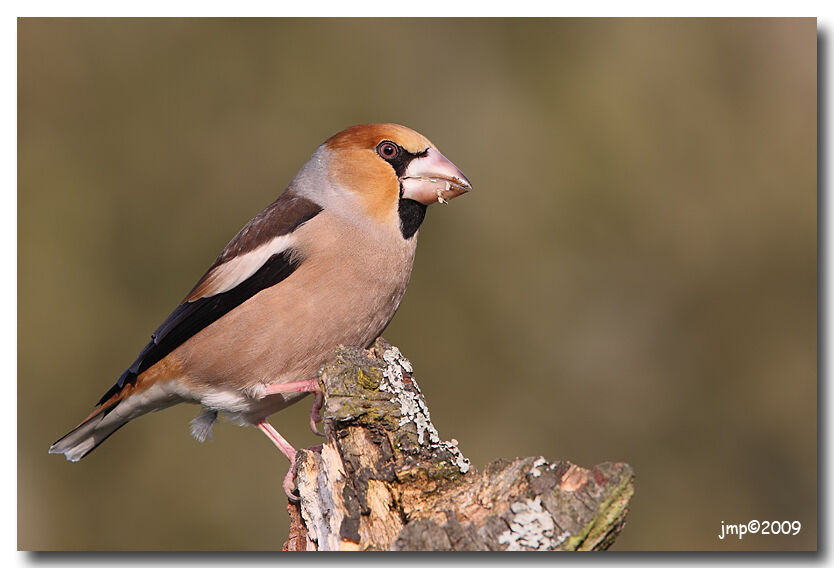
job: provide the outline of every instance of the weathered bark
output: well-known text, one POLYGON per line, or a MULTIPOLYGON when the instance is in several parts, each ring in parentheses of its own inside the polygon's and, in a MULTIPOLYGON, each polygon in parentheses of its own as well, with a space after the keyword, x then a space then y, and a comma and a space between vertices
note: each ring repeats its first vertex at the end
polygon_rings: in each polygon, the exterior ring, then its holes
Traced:
POLYGON ((623 527, 633 489, 633 470, 625 463, 604 463, 587 470, 565 461, 550 462, 539 456, 492 461, 481 473, 475 471, 453 442, 442 442, 429 417, 428 409, 412 374, 411 364, 396 349, 380 339, 369 349, 339 348, 335 362, 324 369, 320 379, 325 396, 323 415, 327 441, 320 449, 299 451, 296 471, 301 503, 287 506, 292 520, 286 550, 584 550, 608 548, 623 527))

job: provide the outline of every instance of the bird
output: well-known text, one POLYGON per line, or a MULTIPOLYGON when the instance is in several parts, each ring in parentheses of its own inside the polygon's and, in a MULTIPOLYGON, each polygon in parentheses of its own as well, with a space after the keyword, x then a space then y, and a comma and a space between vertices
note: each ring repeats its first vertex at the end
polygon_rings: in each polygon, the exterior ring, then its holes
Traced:
POLYGON ((183 300, 158 327, 136 359, 100 399, 90 415, 50 447, 49 453, 62 454, 71 462, 79 461, 126 423, 145 414, 183 402, 201 405, 201 412, 191 423, 191 434, 202 443, 220 415, 237 424, 259 428, 291 462, 282 485, 290 500, 297 500, 293 473, 296 450, 266 419, 311 393, 316 393, 309 421, 314 431, 322 401, 316 375, 340 345, 369 347, 394 317, 409 284, 419 232, 429 204, 446 202, 473 189, 469 179, 422 134, 399 124, 363 124, 347 128, 324 141, 275 200, 250 220, 232 239, 183 300))

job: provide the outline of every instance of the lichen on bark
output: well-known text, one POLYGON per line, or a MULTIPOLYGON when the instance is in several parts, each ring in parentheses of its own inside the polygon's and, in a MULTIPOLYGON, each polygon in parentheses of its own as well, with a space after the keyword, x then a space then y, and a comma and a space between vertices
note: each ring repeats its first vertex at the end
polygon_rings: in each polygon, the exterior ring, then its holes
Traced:
POLYGON ((294 549, 319 550, 574 550, 607 548, 622 529, 633 489, 633 472, 626 463, 604 463, 587 470, 565 461, 549 461, 541 456, 494 461, 478 473, 453 442, 443 441, 432 423, 428 407, 415 380, 411 363, 394 347, 379 338, 370 349, 339 347, 334 362, 323 369, 319 379, 326 399, 322 411, 327 439, 319 451, 300 450, 297 462, 300 523, 294 523, 290 540, 294 549))

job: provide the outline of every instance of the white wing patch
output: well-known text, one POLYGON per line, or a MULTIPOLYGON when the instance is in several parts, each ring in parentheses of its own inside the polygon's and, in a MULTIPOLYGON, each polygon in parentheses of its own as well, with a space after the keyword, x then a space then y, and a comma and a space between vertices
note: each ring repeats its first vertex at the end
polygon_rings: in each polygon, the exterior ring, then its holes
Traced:
POLYGON ((288 249, 294 244, 296 238, 291 234, 286 234, 274 238, 270 241, 249 252, 234 258, 212 269, 203 279, 186 300, 190 302, 205 297, 210 297, 231 290, 257 272, 266 262, 272 256, 288 249))

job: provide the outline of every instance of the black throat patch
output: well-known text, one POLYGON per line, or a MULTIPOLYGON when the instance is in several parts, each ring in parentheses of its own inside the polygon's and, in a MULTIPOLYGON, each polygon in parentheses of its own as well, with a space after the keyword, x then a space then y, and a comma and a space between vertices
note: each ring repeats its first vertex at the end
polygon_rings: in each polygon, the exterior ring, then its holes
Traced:
POLYGON ((423 221, 426 213, 427 206, 414 200, 404 198, 400 197, 399 202, 399 212, 401 231, 404 238, 409 240, 416 233, 423 221))

